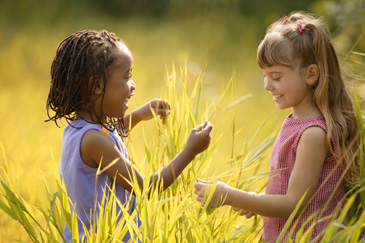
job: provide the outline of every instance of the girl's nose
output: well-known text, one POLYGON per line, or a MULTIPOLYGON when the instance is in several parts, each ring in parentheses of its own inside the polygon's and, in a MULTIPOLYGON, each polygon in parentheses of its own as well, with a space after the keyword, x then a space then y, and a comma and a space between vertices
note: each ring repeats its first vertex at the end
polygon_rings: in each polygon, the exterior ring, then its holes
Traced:
POLYGON ((265 77, 264 80, 264 89, 268 91, 271 91, 272 90, 272 86, 268 79, 268 78, 265 77))
POLYGON ((135 90, 136 89, 136 85, 134 81, 132 79, 131 82, 131 90, 135 90))

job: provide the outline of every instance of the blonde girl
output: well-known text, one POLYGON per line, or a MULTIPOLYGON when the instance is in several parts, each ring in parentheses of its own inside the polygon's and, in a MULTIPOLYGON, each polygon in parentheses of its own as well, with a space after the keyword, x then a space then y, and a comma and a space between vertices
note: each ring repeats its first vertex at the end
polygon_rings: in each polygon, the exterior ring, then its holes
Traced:
MULTIPOLYGON (((221 182, 218 182, 210 204, 212 208, 221 205, 231 205, 237 210, 242 210, 241 214, 249 217, 255 214, 263 215, 264 228, 263 237, 264 242, 275 242, 289 217, 297 205, 300 199, 305 195, 299 216, 294 220, 298 223, 291 236, 294 241, 299 228, 307 229, 314 224, 311 240, 320 240, 322 232, 337 207, 342 207, 344 200, 344 192, 343 181, 350 184, 357 183, 359 176, 359 165, 355 156, 359 141, 358 134, 358 127, 351 101, 345 87, 341 74, 337 56, 327 33, 326 27, 322 20, 302 12, 296 12, 287 17, 280 19, 269 27, 265 37, 260 44, 257 50, 257 62, 264 74, 264 87, 272 97, 276 105, 279 109, 291 108, 291 112, 286 118, 283 123, 274 145, 271 158, 271 172, 265 194, 258 194, 235 189, 221 182), (307 219, 314 214, 314 218, 306 223, 307 219)), ((197 200, 204 203, 206 189, 211 187, 211 182, 200 180, 195 184, 197 200)), ((293 228, 293 223, 287 231, 288 232, 293 228)))
MULTIPOLYGON (((138 183, 139 188, 148 192, 154 188, 163 190, 170 186, 197 154, 205 150, 209 146, 212 127, 210 123, 206 121, 199 125, 190 132, 184 148, 174 159, 160 170, 152 174, 150 179, 151 185, 147 188, 143 187, 145 178, 129 160, 122 138, 126 134, 125 128, 131 129, 139 122, 153 118, 151 109, 162 119, 170 113, 170 107, 167 101, 154 99, 126 116, 128 104, 137 86, 132 79, 133 59, 132 54, 124 43, 115 34, 104 31, 85 30, 73 34, 62 41, 58 47, 51 69, 51 85, 47 102, 47 108, 49 120, 56 122, 63 118, 68 122, 64 129, 61 158, 59 173, 66 186, 67 192, 78 219, 79 239, 82 243, 85 239, 84 227, 89 231, 93 219, 97 218, 99 208, 93 206, 100 204, 104 193, 108 193, 115 181, 115 189, 114 193, 126 208, 131 215, 137 204, 130 182, 138 183), (97 176, 98 167, 105 168, 105 172, 97 176), (135 174, 136 182, 132 179, 135 174)), ((65 242, 72 242, 72 231, 65 225, 64 234, 65 242)), ((129 231, 122 240, 126 243, 131 237, 129 231)), ((135 219, 136 225, 140 224, 138 213, 135 219)), ((118 208, 118 214, 122 211, 118 208)))

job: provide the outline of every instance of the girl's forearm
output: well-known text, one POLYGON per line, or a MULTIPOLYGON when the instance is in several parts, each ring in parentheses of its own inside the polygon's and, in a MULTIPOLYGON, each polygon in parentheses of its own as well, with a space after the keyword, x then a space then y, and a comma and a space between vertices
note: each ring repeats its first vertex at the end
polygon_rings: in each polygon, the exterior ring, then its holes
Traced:
POLYGON ((232 187, 228 187, 225 189, 226 195, 226 199, 224 203, 226 205, 230 205, 234 207, 241 208, 259 215, 271 217, 284 218, 288 218, 295 208, 298 201, 288 195, 275 195, 255 194, 257 193, 243 191, 232 187))
POLYGON ((196 154, 195 154, 191 151, 185 147, 172 161, 162 168, 151 175, 151 184, 152 182, 155 188, 160 188, 164 190, 170 186, 182 172, 191 161, 195 158, 196 154), (161 187, 161 183, 163 183, 162 188, 161 187))
POLYGON ((141 120, 140 118, 135 111, 132 112, 123 117, 124 126, 127 131, 132 130, 141 120))

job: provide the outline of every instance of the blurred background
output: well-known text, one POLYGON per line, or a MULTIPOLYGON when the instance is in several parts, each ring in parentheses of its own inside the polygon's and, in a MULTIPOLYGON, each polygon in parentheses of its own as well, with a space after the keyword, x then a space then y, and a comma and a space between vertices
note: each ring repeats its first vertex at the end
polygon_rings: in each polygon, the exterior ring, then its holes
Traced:
MULTIPOLYGON (((267 119, 265 126, 257 136, 257 143, 273 132, 277 132, 283 119, 290 111, 280 111, 276 109, 272 99, 263 88, 263 76, 256 64, 256 49, 260 41, 264 36, 266 28, 277 19, 297 10, 309 11, 317 16, 322 16, 329 25, 333 41, 338 54, 351 91, 354 83, 362 100, 365 96, 364 80, 365 26, 365 0, 278 0, 274 1, 254 0, 105 0, 101 1, 95 0, 0 0, 0 143, 3 149, 0 164, 3 169, 6 158, 15 176, 19 191, 24 198, 35 205, 49 205, 46 196, 46 184, 51 192, 54 186, 54 177, 60 156, 63 127, 58 128, 52 123, 44 123, 47 118, 45 107, 50 81, 50 68, 58 43, 74 32, 85 29, 106 30, 113 32, 125 41, 134 56, 134 68, 133 75, 137 88, 130 102, 130 111, 156 97, 165 98, 167 78, 175 67, 179 76, 181 68, 186 68, 190 85, 194 84, 199 76, 203 79, 203 97, 209 102, 217 102, 230 80, 234 78, 234 86, 225 101, 217 110, 212 122, 215 127, 214 134, 217 139, 221 136, 213 163, 221 165, 211 169, 225 171, 224 162, 240 152, 244 144, 267 119), (252 94, 251 98, 224 113, 225 106, 247 94, 252 94)), ((142 161, 145 157, 143 146, 143 137, 149 138, 154 136, 155 123, 150 122, 136 129, 130 136, 136 150, 132 153, 135 161, 142 161)), ((0 242, 9 242, 15 239, 25 241, 29 240, 25 234, 19 234, 19 225, 0 212, 0 242)))

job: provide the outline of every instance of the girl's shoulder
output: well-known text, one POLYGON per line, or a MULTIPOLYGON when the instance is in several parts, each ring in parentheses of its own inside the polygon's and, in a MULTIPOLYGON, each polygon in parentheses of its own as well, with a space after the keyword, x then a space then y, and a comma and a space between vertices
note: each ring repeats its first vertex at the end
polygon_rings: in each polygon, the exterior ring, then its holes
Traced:
POLYGON ((114 128, 109 130, 102 126, 98 124, 79 119, 78 120, 71 121, 66 125, 64 133, 67 134, 73 134, 70 136, 76 137, 80 137, 81 139, 80 141, 83 145, 85 141, 91 142, 95 146, 90 147, 97 147, 100 142, 100 146, 107 144, 110 146, 114 146, 116 145, 118 149, 122 151, 126 154, 126 149, 124 145, 122 140, 114 128))
POLYGON ((74 139, 78 138, 79 141, 84 140, 85 137, 90 137, 95 141, 101 141, 105 138, 111 139, 114 143, 117 139, 114 132, 112 132, 98 124, 83 120, 79 119, 68 122, 64 129, 64 137, 74 139))
POLYGON ((89 130, 96 130, 100 132, 108 137, 113 138, 117 136, 118 136, 116 130, 111 128, 110 130, 98 124, 87 121, 86 120, 78 119, 79 120, 74 120, 67 123, 65 127, 65 131, 69 133, 77 133, 81 135, 81 136, 89 130))
POLYGON ((303 119, 294 119, 289 114, 285 120, 283 126, 283 136, 287 137, 292 143, 292 147, 296 153, 298 145, 300 141, 304 141, 315 144, 317 142, 326 140, 327 128, 326 121, 324 117, 320 116, 316 116, 303 119))
POLYGON ((81 141, 80 149, 81 155, 85 163, 93 167, 97 167, 100 160, 105 154, 110 154, 114 152, 115 148, 115 142, 99 130, 91 129, 85 132, 81 141))
POLYGON ((84 120, 72 120, 74 121, 70 121, 65 125, 63 133, 63 140, 81 141, 82 138, 87 131, 91 130, 95 130, 100 131, 101 129, 99 125, 88 122, 84 120))

